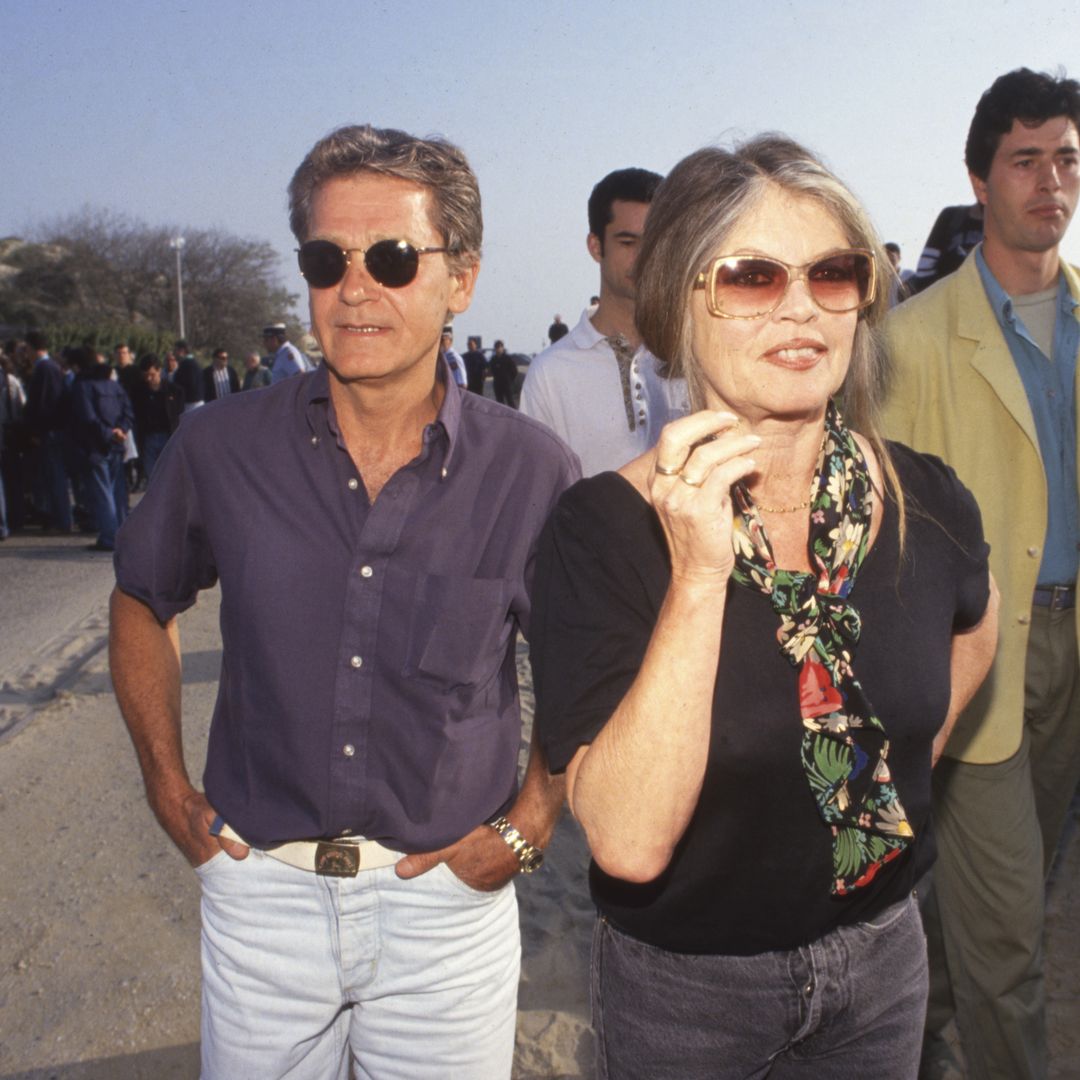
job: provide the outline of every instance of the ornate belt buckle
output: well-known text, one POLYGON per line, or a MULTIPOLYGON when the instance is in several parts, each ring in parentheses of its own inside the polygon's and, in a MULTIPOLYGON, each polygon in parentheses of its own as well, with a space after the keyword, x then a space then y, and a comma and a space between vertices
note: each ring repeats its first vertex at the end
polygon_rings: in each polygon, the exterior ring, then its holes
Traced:
POLYGON ((360 867, 359 846, 354 844, 339 844, 331 842, 318 842, 316 849, 314 871, 322 876, 347 877, 356 877, 360 867))

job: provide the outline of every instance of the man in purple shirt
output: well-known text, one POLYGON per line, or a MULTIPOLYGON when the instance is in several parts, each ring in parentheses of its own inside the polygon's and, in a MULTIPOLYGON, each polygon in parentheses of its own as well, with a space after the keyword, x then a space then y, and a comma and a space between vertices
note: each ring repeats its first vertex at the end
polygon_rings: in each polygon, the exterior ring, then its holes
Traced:
POLYGON ((114 685, 143 769, 150 803, 161 824, 199 874, 203 895, 203 1076, 346 1077, 351 1065, 370 1077, 509 1077, 512 1058, 520 948, 513 875, 537 868, 563 796, 535 748, 519 791, 516 764, 520 731, 515 660, 516 631, 528 633, 532 572, 538 534, 559 493, 578 476, 577 460, 545 427, 456 386, 438 360, 441 326, 470 303, 479 266, 482 224, 476 179, 460 151, 447 143, 369 127, 346 127, 315 144, 290 184, 291 221, 309 291, 312 326, 326 360, 316 371, 188 415, 160 458, 152 487, 118 536, 110 647, 114 685), (181 759, 178 615, 220 580, 223 662, 202 793, 192 786, 181 759))

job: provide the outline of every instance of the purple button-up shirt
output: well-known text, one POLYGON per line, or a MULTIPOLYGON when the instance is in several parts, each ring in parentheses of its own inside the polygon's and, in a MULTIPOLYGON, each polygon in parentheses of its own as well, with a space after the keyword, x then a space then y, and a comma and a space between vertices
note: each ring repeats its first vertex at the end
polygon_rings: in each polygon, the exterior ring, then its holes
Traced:
POLYGON ((528 633, 532 572, 538 533, 560 493, 580 474, 576 457, 546 427, 449 383, 438 418, 424 430, 421 453, 388 481, 373 505, 337 430, 325 366, 256 394, 234 395, 187 415, 159 460, 150 489, 117 536, 117 585, 166 620, 193 605, 198 592, 220 581, 223 662, 203 784, 211 804, 242 837, 259 845, 352 832, 407 852, 444 847, 508 806, 515 794, 520 725, 515 658, 516 630, 528 633))

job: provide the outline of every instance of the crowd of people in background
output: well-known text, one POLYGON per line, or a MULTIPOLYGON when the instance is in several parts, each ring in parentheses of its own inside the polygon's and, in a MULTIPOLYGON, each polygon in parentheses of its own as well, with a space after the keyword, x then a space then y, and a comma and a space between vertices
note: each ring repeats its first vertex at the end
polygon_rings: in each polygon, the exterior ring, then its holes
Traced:
POLYGON ((0 540, 25 529, 37 529, 48 535, 94 534, 91 551, 113 551, 116 531, 127 515, 131 496, 146 485, 171 434, 175 431, 184 413, 231 394, 258 389, 314 368, 316 363, 290 343, 285 325, 278 322, 263 329, 267 356, 253 350, 244 357, 242 376, 231 364, 227 349, 213 349, 210 364, 201 364, 186 340, 180 339, 162 356, 148 352, 137 359, 127 341, 115 344, 111 357, 89 346, 67 346, 52 354, 47 335, 35 329, 6 343, 0 356, 3 378, 0 388, 0 480, 0 540))
MULTIPOLYGON (((210 349, 210 363, 201 363, 187 339, 180 338, 162 355, 147 353, 137 358, 127 341, 117 342, 110 357, 89 346, 67 346, 51 353, 48 335, 36 330, 5 342, 0 357, 3 381, 0 385, 0 541, 29 528, 53 537, 84 533, 96 536, 89 550, 112 552, 117 529, 128 513, 131 495, 144 489, 166 444, 184 413, 229 395, 261 389, 316 368, 317 360, 291 343, 285 323, 273 323, 262 330, 263 351, 246 351, 239 369, 225 348, 210 349)), ((470 337, 464 358, 454 351, 452 327, 445 327, 443 356, 456 382, 481 395, 489 378, 495 400, 517 409, 521 378, 518 361, 528 359, 508 352, 502 339, 483 351, 480 337, 470 337)))
POLYGON ((519 364, 528 364, 530 358, 508 352, 502 339, 497 339, 490 351, 482 349, 482 337, 471 335, 468 339, 468 350, 461 355, 453 348, 453 327, 448 324, 443 328, 440 350, 443 359, 457 385, 477 394, 484 395, 486 382, 490 375, 493 395, 496 401, 512 408, 518 408, 522 376, 519 364))

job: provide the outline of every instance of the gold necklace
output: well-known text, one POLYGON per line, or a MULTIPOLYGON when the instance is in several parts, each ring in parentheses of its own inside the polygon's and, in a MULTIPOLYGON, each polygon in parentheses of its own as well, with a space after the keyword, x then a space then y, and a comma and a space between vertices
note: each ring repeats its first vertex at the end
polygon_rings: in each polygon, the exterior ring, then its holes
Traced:
POLYGON ((808 508, 811 500, 807 500, 797 505, 786 507, 768 507, 755 502, 755 506, 760 512, 781 514, 786 513, 791 513, 808 508))

